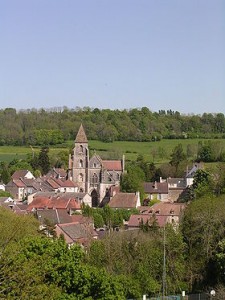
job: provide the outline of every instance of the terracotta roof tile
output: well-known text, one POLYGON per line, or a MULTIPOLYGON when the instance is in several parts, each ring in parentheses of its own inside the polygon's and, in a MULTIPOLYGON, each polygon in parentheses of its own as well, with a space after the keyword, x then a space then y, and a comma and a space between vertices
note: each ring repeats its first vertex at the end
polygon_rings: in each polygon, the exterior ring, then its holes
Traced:
POLYGON ((17 179, 25 177, 26 175, 29 171, 27 170, 16 170, 11 177, 13 179, 17 179))
POLYGON ((114 196, 113 196, 109 203, 109 206, 112 208, 135 208, 137 204, 137 195, 134 193, 118 193, 114 196))
POLYGON ((122 171, 122 161, 118 160, 103 160, 102 163, 103 163, 103 167, 107 170, 122 171))

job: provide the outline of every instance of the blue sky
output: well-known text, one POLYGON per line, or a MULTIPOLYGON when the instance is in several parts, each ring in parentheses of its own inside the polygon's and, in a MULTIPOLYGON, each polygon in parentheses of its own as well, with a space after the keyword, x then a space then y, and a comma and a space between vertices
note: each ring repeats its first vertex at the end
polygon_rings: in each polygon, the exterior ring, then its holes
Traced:
POLYGON ((171 109, 186 114, 196 114, 225 112, 225 0, 82 0, 0 0, 0 108, 13 107, 17 109, 63 107, 71 108, 88 106, 92 108, 128 109, 146 106, 153 111, 171 109))

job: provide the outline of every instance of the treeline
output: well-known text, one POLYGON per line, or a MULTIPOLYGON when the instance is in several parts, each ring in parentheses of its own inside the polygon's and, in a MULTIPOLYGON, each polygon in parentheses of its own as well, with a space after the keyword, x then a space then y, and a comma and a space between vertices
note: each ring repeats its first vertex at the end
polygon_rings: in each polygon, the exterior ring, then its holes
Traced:
POLYGON ((68 140, 73 140, 75 137, 81 122, 83 123, 88 139, 109 142, 117 140, 122 141, 154 141, 163 139, 192 138, 225 138, 225 118, 223 113, 211 114, 213 113, 205 113, 201 115, 183 115, 176 111, 168 110, 161 110, 158 112, 152 112, 147 107, 119 110, 101 109, 95 108, 93 109, 89 107, 70 109, 64 107, 46 110, 42 109, 38 110, 34 109, 21 110, 17 111, 13 108, 8 108, 0 110, 0 145, 56 145, 68 140))

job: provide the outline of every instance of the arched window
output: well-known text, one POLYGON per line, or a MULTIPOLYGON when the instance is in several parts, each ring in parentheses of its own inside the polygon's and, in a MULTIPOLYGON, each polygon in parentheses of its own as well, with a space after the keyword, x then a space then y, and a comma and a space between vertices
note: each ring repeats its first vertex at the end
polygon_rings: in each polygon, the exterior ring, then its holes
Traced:
POLYGON ((98 182, 98 177, 96 173, 94 173, 92 177, 92 182, 93 184, 97 184, 98 182))
POLYGON ((78 177, 78 181, 81 182, 83 182, 84 178, 84 176, 81 172, 78 177))
POLYGON ((84 149, 83 150, 83 145, 80 145, 80 147, 79 151, 83 153, 84 149))
POLYGON ((83 160, 81 158, 79 162, 79 167, 83 168, 83 160))

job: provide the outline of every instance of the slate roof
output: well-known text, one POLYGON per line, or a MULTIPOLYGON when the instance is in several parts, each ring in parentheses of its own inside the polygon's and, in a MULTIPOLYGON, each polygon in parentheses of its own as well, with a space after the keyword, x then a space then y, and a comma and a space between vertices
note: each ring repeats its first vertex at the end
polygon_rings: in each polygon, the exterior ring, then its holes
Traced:
POLYGON ((62 209, 46 209, 40 210, 40 209, 35 212, 35 214, 36 216, 39 221, 44 224, 46 218, 48 220, 55 225, 55 224, 64 223, 68 223, 73 222, 73 220, 72 216, 69 215, 66 210, 62 209))
POLYGON ((58 236, 62 233, 64 236, 67 243, 71 243, 78 242, 84 245, 88 243, 88 241, 94 237, 97 237, 97 233, 89 226, 87 227, 83 224, 82 224, 75 222, 74 223, 60 224, 58 224, 56 228, 56 232, 58 236))
POLYGON ((134 193, 118 193, 114 196, 113 196, 109 203, 109 206, 112 208, 136 208, 137 202, 138 199, 136 194, 134 193))
POLYGON ((145 193, 154 194, 168 194, 168 183, 166 182, 144 182, 144 191, 145 193))
POLYGON ((84 130, 83 125, 81 124, 76 137, 75 142, 76 143, 88 143, 88 142, 85 131, 84 130))

